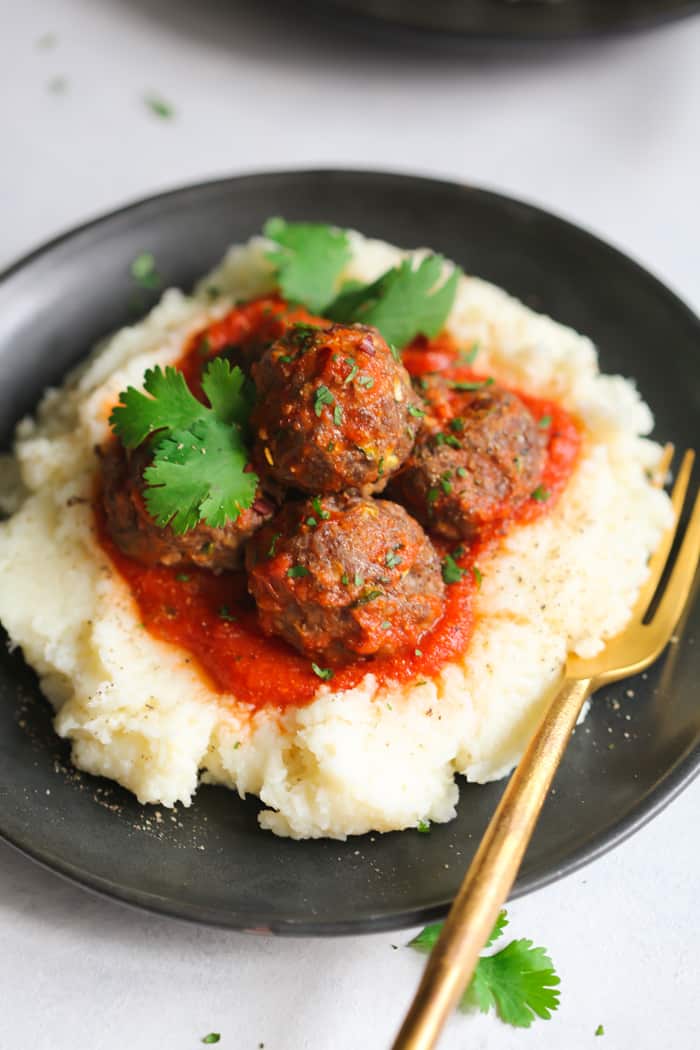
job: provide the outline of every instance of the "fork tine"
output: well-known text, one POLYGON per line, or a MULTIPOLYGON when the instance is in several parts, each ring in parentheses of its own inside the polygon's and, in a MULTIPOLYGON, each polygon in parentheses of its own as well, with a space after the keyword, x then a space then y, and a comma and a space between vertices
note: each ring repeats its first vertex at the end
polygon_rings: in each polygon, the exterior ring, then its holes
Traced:
MULTIPOLYGON (((690 478, 695 455, 693 450, 686 450, 671 495, 674 512, 674 520, 664 534, 649 563, 649 575, 639 594, 634 612, 638 616, 643 617, 656 591, 677 531, 681 512, 690 478)), ((657 475, 662 486, 673 455, 673 445, 667 445, 657 471, 657 475)))
POLYGON ((662 598, 650 625, 664 638, 663 645, 669 639, 676 627, 685 607, 694 579, 700 556, 700 492, 696 496, 692 514, 675 563, 662 598))
POLYGON ((656 467, 653 476, 654 484, 661 488, 665 485, 670 468, 675 452, 675 447, 673 443, 669 442, 665 444, 662 454, 656 467))

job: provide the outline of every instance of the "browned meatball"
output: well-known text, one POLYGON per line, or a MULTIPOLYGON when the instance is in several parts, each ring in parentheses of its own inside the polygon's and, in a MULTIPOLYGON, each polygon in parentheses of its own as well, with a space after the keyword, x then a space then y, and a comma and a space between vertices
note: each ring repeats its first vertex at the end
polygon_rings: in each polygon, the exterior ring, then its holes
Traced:
POLYGON ((145 508, 143 472, 151 459, 147 445, 143 445, 133 453, 127 453, 116 439, 102 453, 102 499, 108 532, 118 547, 131 558, 146 565, 164 564, 168 566, 195 565, 215 572, 240 567, 242 560, 242 545, 262 523, 274 514, 275 506, 260 493, 252 508, 243 511, 236 521, 228 522, 223 528, 214 528, 202 523, 182 535, 174 533, 171 528, 158 526, 145 508))
POLYGON ((439 558, 423 529, 403 508, 391 502, 354 496, 314 498, 286 506, 252 538, 246 549, 246 562, 249 572, 249 589, 256 602, 261 626, 266 633, 280 635, 299 651, 318 660, 337 662, 413 646, 437 622, 443 611, 444 589, 439 558))
POLYGON ((382 489, 411 451, 420 416, 408 373, 376 330, 362 325, 319 328, 309 325, 295 325, 254 364, 252 371, 258 399, 251 419, 255 440, 253 459, 260 475, 311 493, 333 493, 354 489, 366 494, 382 489))
POLYGON ((432 531, 451 539, 473 539, 485 524, 504 518, 536 488, 543 464, 544 446, 542 436, 529 410, 517 396, 493 384, 471 391, 456 392, 445 383, 445 391, 429 390, 428 395, 438 413, 429 414, 404 469, 392 484, 392 496, 404 504, 432 531))

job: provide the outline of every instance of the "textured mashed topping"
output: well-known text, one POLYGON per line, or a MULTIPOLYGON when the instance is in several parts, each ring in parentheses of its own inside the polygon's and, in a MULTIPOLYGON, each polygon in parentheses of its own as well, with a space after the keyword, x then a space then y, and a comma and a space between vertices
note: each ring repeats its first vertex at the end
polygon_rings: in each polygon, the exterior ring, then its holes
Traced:
MULTIPOLYGON (((463 277, 446 328, 462 344, 480 343, 479 369, 526 393, 559 401, 584 424, 583 453, 564 493, 549 515, 513 529, 496 552, 481 560, 476 629, 464 660, 447 665, 434 679, 381 687, 369 672, 357 687, 341 693, 321 682, 314 702, 300 708, 251 710, 231 697, 214 692, 186 653, 144 631, 128 587, 97 541, 91 503, 98 464, 94 448, 108 437, 108 413, 127 384, 140 386, 146 367, 175 363, 187 339, 204 325, 224 316, 235 302, 273 290, 273 274, 259 238, 233 249, 191 298, 171 289, 145 320, 112 336, 57 390, 47 391, 36 417, 18 426, 14 460, 2 463, 3 504, 16 512, 0 529, 0 620, 40 676, 42 688, 55 708, 57 733, 71 740, 73 761, 79 768, 117 780, 145 803, 190 804, 200 779, 259 796, 266 806, 259 823, 277 834, 300 838, 395 830, 453 818, 458 795, 455 773, 481 783, 504 776, 516 763, 562 671, 568 651, 590 657, 624 626, 647 569, 647 560, 672 516, 669 498, 648 481, 662 450, 646 438, 654 420, 629 380, 599 374, 595 349, 588 339, 538 314, 479 278, 463 277), (205 290, 215 284, 222 296, 213 303, 205 290)), ((402 257, 396 248, 352 234, 353 259, 344 276, 369 282, 402 257)))

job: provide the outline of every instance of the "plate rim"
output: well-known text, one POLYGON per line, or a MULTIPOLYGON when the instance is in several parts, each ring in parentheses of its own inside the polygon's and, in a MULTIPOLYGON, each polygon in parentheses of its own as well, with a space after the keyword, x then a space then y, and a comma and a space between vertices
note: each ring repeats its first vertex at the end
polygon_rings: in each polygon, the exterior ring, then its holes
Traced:
POLYGON ((287 0, 288 4, 311 9, 319 20, 330 23, 334 17, 341 20, 349 27, 387 37, 391 34, 398 34, 408 42, 416 44, 427 39, 436 44, 443 44, 457 48, 465 48, 471 44, 478 45, 501 44, 519 47, 535 46, 550 43, 572 44, 579 42, 602 40, 634 34, 643 35, 687 19, 700 13, 699 0, 679 0, 671 11, 660 6, 655 11, 629 16, 602 27, 588 26, 581 28, 559 28, 517 31, 512 28, 501 30, 486 27, 471 29, 453 29, 440 25, 425 25, 380 12, 331 0, 332 11, 320 0, 287 0))
MULTIPOLYGON (((1 286, 44 256, 92 230, 144 208, 155 207, 184 194, 196 194, 246 182, 286 180, 290 178, 346 177, 366 179, 368 184, 378 179, 401 181, 468 193, 503 206, 516 206, 565 228, 567 233, 581 237, 634 270, 637 276, 648 283, 700 333, 700 317, 677 293, 633 257, 581 225, 525 199, 461 181, 409 173, 359 168, 304 167, 250 172, 187 183, 138 198, 68 228, 36 246, 0 271, 1 286)), ((38 865, 99 896, 153 914, 212 927, 290 936, 324 936, 355 935, 402 929, 444 918, 452 901, 446 900, 428 906, 398 909, 356 920, 276 919, 260 916, 259 926, 252 914, 244 918, 236 913, 211 914, 209 910, 111 882, 30 843, 21 835, 13 835, 0 824, 0 840, 38 865)), ((623 816, 547 871, 536 870, 518 879, 509 897, 510 901, 544 887, 581 869, 621 844, 655 818, 700 775, 700 739, 664 773, 646 795, 623 816)))

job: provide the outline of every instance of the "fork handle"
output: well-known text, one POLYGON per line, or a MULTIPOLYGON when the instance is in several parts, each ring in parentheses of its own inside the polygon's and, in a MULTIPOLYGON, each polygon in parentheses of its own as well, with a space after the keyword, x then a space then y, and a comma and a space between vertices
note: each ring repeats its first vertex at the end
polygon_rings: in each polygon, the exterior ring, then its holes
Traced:
POLYGON ((430 956, 416 994, 393 1046, 393 1050, 430 1050, 435 1044, 447 1017, 451 1014, 468 983, 500 910, 511 889, 543 804, 584 702, 591 690, 591 679, 565 679, 547 710, 509 782, 450 910, 442 932, 430 956))

